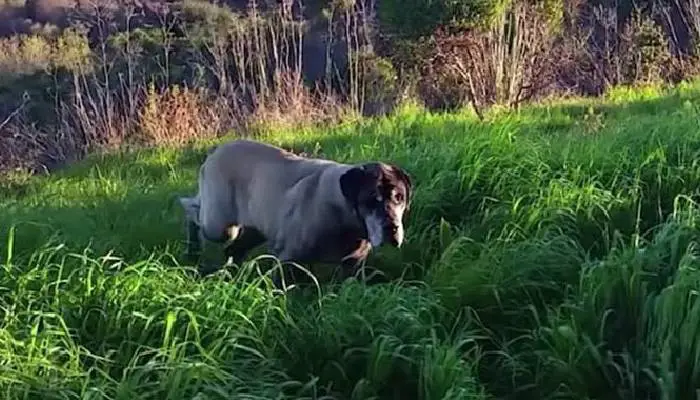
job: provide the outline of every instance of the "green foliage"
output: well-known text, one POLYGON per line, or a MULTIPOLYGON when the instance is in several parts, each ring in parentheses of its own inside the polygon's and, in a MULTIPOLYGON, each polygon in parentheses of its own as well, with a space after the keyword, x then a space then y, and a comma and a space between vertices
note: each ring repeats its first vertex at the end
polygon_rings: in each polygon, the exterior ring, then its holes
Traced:
MULTIPOLYGON (((615 84, 627 84, 659 82, 663 81, 664 77, 668 77, 672 63, 672 56, 668 48, 668 41, 663 30, 664 28, 648 15, 634 11, 626 21, 622 32, 616 40, 618 48, 617 61, 614 69, 609 67, 608 75, 615 84)), ((610 29, 618 29, 614 27, 610 29)))
POLYGON ((478 0, 458 0, 444 1, 422 0, 390 0, 379 3, 379 13, 380 21, 394 31, 405 37, 415 38, 430 34, 437 28, 443 25, 454 24, 462 25, 476 22, 496 9, 498 2, 493 2, 478 0))
MULTIPOLYGON (((378 14, 381 22, 391 31, 395 32, 404 38, 414 39, 431 34, 438 28, 465 29, 489 26, 506 13, 513 5, 522 0, 449 0, 445 1, 427 0, 390 0, 380 2, 378 14)), ((564 3, 560 0, 538 0, 535 5, 544 7, 547 12, 552 16, 552 21, 557 22, 561 19, 564 3)))
POLYGON ((17 35, 6 38, 0 38, 0 103, 8 109, 18 108, 25 98, 30 99, 23 109, 27 117, 37 124, 42 125, 56 122, 55 98, 66 94, 68 88, 65 80, 68 75, 91 69, 92 55, 86 37, 79 29, 66 29, 54 37, 46 37, 39 35, 17 35))
POLYGON ((371 54, 362 54, 359 60, 361 67, 360 77, 364 94, 365 108, 367 114, 379 113, 392 105, 396 102, 399 88, 397 82, 398 76, 393 64, 387 59, 371 54))

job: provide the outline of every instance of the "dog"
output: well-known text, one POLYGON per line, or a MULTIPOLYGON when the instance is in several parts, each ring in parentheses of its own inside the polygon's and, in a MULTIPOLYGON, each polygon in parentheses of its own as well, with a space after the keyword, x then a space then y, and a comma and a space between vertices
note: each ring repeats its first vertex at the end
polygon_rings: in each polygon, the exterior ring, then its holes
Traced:
MULTIPOLYGON (((324 159, 300 156, 274 146, 247 139, 238 139, 218 146, 210 151, 199 170, 197 194, 193 197, 179 197, 180 204, 185 209, 188 247, 187 252, 191 257, 200 251, 202 240, 224 244, 224 254, 229 261, 239 265, 253 248, 266 243, 269 251, 282 263, 321 263, 340 264, 344 278, 354 274, 372 250, 387 242, 398 249, 404 241, 404 214, 410 209, 413 187, 412 178, 405 170, 395 165, 381 162, 369 162, 358 164, 346 164, 324 159)), ((280 286, 280 276, 273 273, 273 281, 276 287, 280 286)))

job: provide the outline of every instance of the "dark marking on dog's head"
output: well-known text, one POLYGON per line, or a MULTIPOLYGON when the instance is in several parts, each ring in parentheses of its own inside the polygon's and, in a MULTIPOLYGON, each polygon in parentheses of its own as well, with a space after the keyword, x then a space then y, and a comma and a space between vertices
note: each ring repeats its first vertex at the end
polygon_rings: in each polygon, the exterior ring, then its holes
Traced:
POLYGON ((373 247, 378 247, 387 239, 397 248, 403 243, 403 216, 405 211, 409 209, 412 195, 413 183, 408 173, 398 166, 377 162, 356 165, 340 177, 340 185, 343 195, 357 211, 365 226, 368 237, 373 247))

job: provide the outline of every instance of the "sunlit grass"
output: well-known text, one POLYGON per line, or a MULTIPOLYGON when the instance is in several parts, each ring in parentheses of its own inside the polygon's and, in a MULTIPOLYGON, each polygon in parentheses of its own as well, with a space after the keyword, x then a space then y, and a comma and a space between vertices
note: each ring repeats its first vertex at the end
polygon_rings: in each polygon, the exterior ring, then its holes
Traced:
POLYGON ((334 127, 270 132, 264 141, 346 162, 380 159, 404 165, 416 183, 415 197, 407 222, 407 244, 401 251, 386 248, 374 254, 369 263, 392 282, 367 286, 354 281, 275 296, 257 272, 268 263, 255 258, 235 274, 196 279, 180 261, 184 236, 182 213, 176 197, 194 192, 198 167, 212 141, 185 149, 163 148, 94 157, 48 177, 6 181, 0 188, 0 232, 7 242, 0 244, 0 390, 5 398, 195 398, 480 399, 691 398, 700 381, 698 240, 700 169, 700 89, 696 83, 669 89, 654 87, 615 90, 598 100, 547 101, 516 112, 493 111, 481 122, 469 112, 436 115, 408 105, 392 116, 334 127))

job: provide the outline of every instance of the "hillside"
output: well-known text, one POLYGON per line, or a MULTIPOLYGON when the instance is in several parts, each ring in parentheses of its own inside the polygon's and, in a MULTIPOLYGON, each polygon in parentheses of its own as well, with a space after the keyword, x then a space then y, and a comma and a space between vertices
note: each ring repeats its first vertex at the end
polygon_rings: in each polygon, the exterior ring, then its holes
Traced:
POLYGON ((278 399, 585 399, 687 399, 700 386, 698 272, 699 210, 695 202, 700 184, 700 84, 684 84, 672 89, 615 89, 602 98, 559 100, 525 107, 519 111, 489 111, 482 122, 469 111, 442 115, 406 105, 396 114, 325 129, 271 130, 261 140, 343 161, 379 159, 400 163, 416 180, 415 202, 407 220, 407 243, 403 250, 381 249, 368 263, 385 273, 389 282, 367 285, 354 281, 293 291, 283 298, 256 284, 254 265, 246 265, 235 278, 218 275, 198 280, 177 264, 182 251, 182 214, 175 197, 194 191, 197 168, 212 141, 200 141, 185 148, 159 147, 92 157, 49 176, 6 180, 0 195, 1 266, 0 283, 0 391, 5 398, 278 399))
POLYGON ((674 84, 700 76, 700 0, 623 0, 612 2, 593 0, 436 1, 432 0, 173 0, 0 0, 0 75, 0 175, 19 170, 43 175, 97 152, 149 145, 186 144, 192 140, 215 139, 230 131, 251 135, 270 129, 332 125, 361 116, 384 116, 409 98, 435 112, 471 107, 480 115, 492 107, 516 108, 553 96, 598 96, 619 85, 674 84))

